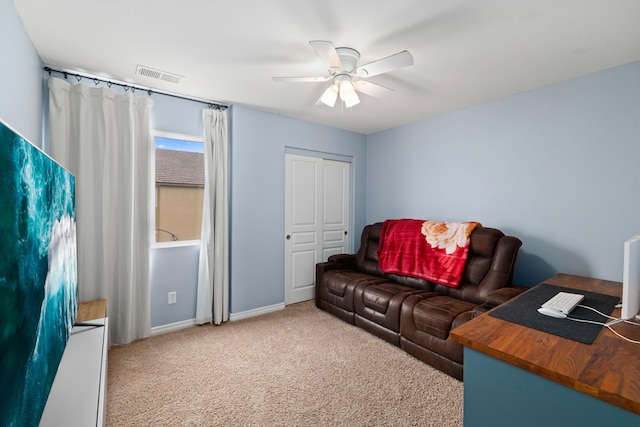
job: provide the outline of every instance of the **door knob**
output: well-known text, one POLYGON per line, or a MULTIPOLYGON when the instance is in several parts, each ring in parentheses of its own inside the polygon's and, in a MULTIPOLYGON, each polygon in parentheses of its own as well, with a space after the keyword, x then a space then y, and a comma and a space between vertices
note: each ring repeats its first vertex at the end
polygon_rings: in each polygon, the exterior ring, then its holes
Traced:
POLYGON ((291 236, 289 235, 287 235, 286 238, 288 240, 290 240, 291 236))
POLYGON ((348 233, 348 231, 344 231, 344 232, 345 237, 348 233))

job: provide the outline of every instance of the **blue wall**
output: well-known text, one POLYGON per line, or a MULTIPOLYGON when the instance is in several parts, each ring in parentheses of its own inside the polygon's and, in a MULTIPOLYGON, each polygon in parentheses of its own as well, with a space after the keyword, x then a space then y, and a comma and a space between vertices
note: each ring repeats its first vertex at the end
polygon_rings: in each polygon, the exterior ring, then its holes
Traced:
POLYGON ((202 103, 155 93, 151 97, 154 101, 154 105, 152 111, 152 127, 156 130, 204 137, 203 130, 202 111, 208 106, 202 103))
MULTIPOLYGON (((155 327, 187 321, 195 318, 196 308, 197 279, 199 256, 199 246, 192 245, 173 247, 164 244, 153 248, 150 255, 151 326, 155 327), (175 304, 168 304, 168 292, 176 292, 177 299, 175 304)), ((203 137, 202 109, 208 108, 205 104, 164 95, 153 94, 154 104, 152 111, 152 125, 155 130, 203 137)))
POLYGON ((25 29, 12 1, 8 0, 0 0, 0 52, 2 64, 0 68, 0 119, 35 145, 42 147, 41 121, 42 117, 42 90, 41 81, 42 63, 25 29))
POLYGON ((151 322, 152 327, 163 326, 195 319, 196 308, 197 278, 200 246, 195 244, 175 247, 155 247, 151 249, 150 258, 150 288, 151 322), (176 304, 168 304, 168 292, 176 292, 176 304))
POLYGON ((640 231, 640 62, 627 65, 495 101, 413 124, 371 135, 367 139, 367 223, 397 217, 413 217, 438 220, 478 220, 486 226, 498 228, 521 239, 523 243, 515 277, 517 283, 533 285, 558 272, 589 276, 618 281, 622 279, 623 241, 640 231))
POLYGON ((232 109, 231 140, 231 207, 231 296, 230 313, 236 313, 282 303, 284 299, 284 152, 293 148, 350 157, 352 161, 352 175, 354 183, 354 221, 352 228, 358 246, 360 233, 365 224, 366 136, 358 134, 235 105, 232 109))

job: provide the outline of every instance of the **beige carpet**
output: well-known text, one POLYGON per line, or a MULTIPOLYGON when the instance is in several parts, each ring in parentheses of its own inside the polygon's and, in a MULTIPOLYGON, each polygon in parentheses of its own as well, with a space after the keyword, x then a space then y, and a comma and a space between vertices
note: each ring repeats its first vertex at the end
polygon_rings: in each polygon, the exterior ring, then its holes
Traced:
POLYGON ((310 301, 290 306, 281 311, 217 326, 199 326, 142 340, 129 345, 110 349, 108 359, 107 426, 418 426, 462 426, 463 390, 462 383, 436 370, 381 340, 318 309, 310 301))

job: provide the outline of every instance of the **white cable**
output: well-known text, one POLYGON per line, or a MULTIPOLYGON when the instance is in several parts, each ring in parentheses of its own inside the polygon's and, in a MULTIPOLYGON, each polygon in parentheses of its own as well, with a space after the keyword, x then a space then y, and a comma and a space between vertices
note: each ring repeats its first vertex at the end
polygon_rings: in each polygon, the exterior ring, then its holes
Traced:
POLYGON ((622 335, 613 329, 612 326, 608 325, 604 325, 615 334, 621 338, 629 342, 636 344, 640 344, 640 341, 633 340, 626 337, 622 335))
MULTIPOLYGON (((613 317, 605 314, 601 312, 594 308, 580 304, 576 306, 587 309, 588 309, 597 313, 604 317, 614 320, 619 320, 619 318, 613 317)), ((640 324, 632 321, 630 320, 625 320, 624 323, 626 323, 637 326, 640 326, 640 324)))
POLYGON ((599 311, 594 308, 580 304, 576 306, 579 307, 591 310, 602 316, 610 319, 617 320, 617 318, 607 315, 599 311))
MULTIPOLYGON (((579 322, 594 324, 606 327, 619 337, 629 342, 636 344, 640 344, 640 341, 633 340, 626 337, 622 335, 616 331, 609 325, 604 323, 587 320, 580 319, 568 317, 566 317, 566 319, 579 322)), ((606 317, 610 317, 605 315, 604 315, 606 317)))

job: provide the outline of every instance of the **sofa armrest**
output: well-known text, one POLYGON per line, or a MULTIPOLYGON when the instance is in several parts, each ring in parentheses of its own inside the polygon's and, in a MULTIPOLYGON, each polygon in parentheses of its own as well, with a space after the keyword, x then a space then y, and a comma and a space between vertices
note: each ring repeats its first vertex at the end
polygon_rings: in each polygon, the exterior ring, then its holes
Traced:
POLYGON ((330 263, 336 263, 353 265, 355 269, 356 260, 356 256, 353 254, 334 254, 329 257, 327 262, 330 263))
POLYGON ((326 271, 335 270, 356 270, 356 256, 349 254, 336 254, 330 256, 326 262, 318 263, 316 265, 316 277, 315 288, 316 306, 320 309, 320 286, 322 279, 322 277, 326 271))
POLYGON ((479 316, 494 308, 494 307, 487 303, 483 304, 475 307, 472 311, 472 317, 474 318, 479 316))
POLYGON ((499 289, 494 291, 489 294, 484 303, 474 308, 472 312, 472 317, 476 317, 504 303, 517 296, 529 288, 518 285, 511 285, 511 286, 499 289))
POLYGON ((513 285, 495 290, 488 295, 485 300, 485 305, 492 308, 502 304, 526 291, 529 288, 519 285, 513 285))

